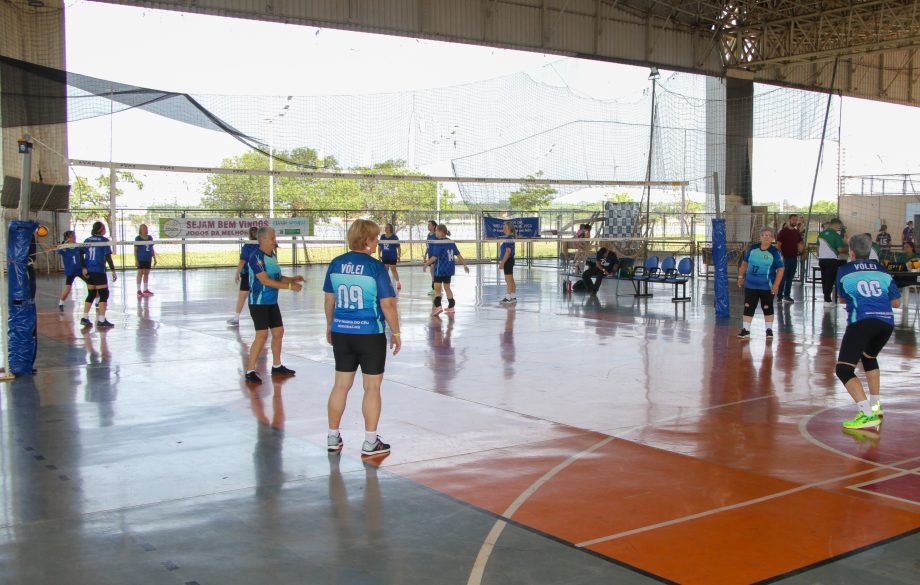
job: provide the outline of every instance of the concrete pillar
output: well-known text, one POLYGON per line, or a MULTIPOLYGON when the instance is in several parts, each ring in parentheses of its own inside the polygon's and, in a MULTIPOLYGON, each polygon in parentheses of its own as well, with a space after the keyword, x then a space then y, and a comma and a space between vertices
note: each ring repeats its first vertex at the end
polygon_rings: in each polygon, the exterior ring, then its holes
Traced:
POLYGON ((726 140, 725 179, 725 196, 726 206, 737 205, 752 205, 753 115, 753 100, 754 88, 752 80, 725 78, 726 94, 725 124, 726 140))

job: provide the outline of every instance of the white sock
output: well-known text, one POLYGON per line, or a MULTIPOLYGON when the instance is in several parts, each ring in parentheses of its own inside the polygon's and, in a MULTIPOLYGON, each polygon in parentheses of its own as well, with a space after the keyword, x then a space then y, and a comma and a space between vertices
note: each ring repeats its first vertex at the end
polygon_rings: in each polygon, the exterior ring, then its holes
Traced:
POLYGON ((873 406, 877 405, 880 401, 880 396, 878 395, 870 395, 869 398, 870 405, 873 406))
POLYGON ((64 301, 60 301, 60 299, 58 305, 60 306, 64 306, 64 301))
POLYGON ((376 440, 377 436, 377 432, 375 431, 365 431, 365 441, 371 444, 373 444, 376 440))
POLYGON ((872 413, 869 399, 864 401, 859 401, 857 404, 859 411, 870 416, 872 413))
POLYGON ((340 436, 340 430, 338 429, 330 429, 329 428, 328 433, 329 436, 338 437, 340 436))
POLYGON ((281 363, 275 364, 273 363, 272 367, 275 368, 279 368, 283 365, 281 363))

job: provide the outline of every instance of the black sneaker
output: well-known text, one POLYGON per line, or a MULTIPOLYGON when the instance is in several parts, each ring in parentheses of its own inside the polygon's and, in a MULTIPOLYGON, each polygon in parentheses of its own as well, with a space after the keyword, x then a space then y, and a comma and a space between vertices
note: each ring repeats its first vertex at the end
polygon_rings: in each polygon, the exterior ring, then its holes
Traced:
POLYGON ((81 318, 80 322, 82 326, 87 327, 91 327, 93 326, 93 322, 89 319, 85 317, 81 318))
POLYGON ((373 456, 385 454, 390 452, 390 445, 383 442, 379 436, 377 436, 374 442, 370 443, 365 440, 362 446, 362 456, 373 456))
POLYGON ((785 300, 786 303, 793 304, 795 303, 794 299, 790 297, 786 297, 785 300))
POLYGON ((748 338, 750 335, 750 331, 744 328, 742 328, 738 334, 738 338, 743 338, 741 339, 748 338))
POLYGON ((767 340, 769 340, 773 339, 774 336, 773 332, 771 328, 767 328, 766 331, 766 336, 767 340))
POLYGON ((255 371, 245 373, 245 382, 253 384, 261 384, 262 380, 255 371))
POLYGON ((113 328, 116 326, 112 323, 107 321, 108 320, 105 320, 101 321, 97 321, 95 325, 99 328, 103 328, 107 329, 109 328, 113 328))
POLYGON ((64 305, 59 303, 58 308, 60 312, 64 312, 64 305))
POLYGON ((285 367, 285 366, 281 365, 281 366, 271 368, 271 376, 295 376, 295 371, 285 367))

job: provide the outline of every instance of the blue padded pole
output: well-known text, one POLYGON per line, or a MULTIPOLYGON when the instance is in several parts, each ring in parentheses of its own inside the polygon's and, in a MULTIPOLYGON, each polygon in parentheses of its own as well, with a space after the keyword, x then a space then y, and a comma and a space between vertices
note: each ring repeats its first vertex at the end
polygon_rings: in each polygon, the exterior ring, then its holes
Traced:
POLYGON ((730 314, 728 287, 728 277, 727 244, 726 225, 724 219, 712 219, 713 262, 715 271, 714 273, 715 307, 717 318, 728 318, 730 314))

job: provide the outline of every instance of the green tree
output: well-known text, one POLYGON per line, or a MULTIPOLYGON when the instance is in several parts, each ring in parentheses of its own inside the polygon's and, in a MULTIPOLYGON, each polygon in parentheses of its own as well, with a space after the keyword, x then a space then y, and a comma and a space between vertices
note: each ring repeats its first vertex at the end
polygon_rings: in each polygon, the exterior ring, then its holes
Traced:
MULTIPOLYGON (((98 216, 100 209, 106 210, 106 217, 110 204, 110 177, 105 174, 101 174, 95 178, 95 186, 87 177, 78 176, 71 186, 70 203, 71 213, 77 221, 84 221, 94 216, 98 216)), ((126 171, 116 171, 116 186, 115 193, 116 201, 125 191, 118 185, 132 184, 139 190, 144 189, 144 184, 133 173, 126 171)))
POLYGON ((823 201, 814 201, 812 208, 812 214, 823 214, 836 215, 838 212, 838 206, 836 201, 821 200, 823 201))
MULTIPOLYGON (((548 185, 530 184, 524 184, 518 190, 511 193, 509 199, 509 208, 513 210, 532 211, 548 207, 557 191, 548 185)), ((528 176, 529 179, 538 179, 543 176, 543 172, 539 170, 536 174, 528 176)))

